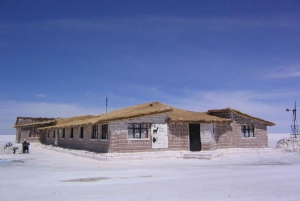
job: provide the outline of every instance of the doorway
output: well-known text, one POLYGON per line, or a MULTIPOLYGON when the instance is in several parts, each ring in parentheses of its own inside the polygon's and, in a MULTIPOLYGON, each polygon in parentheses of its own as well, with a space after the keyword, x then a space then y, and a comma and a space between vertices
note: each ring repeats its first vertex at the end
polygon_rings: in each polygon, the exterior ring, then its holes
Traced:
POLYGON ((200 131, 200 124, 189 124, 189 131, 190 147, 190 151, 199 151, 201 150, 201 146, 200 131))

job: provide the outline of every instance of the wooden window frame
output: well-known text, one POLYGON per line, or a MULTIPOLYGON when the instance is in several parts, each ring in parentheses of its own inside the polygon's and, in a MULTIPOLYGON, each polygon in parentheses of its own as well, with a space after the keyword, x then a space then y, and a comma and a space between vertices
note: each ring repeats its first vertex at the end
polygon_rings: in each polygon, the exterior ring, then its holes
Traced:
POLYGON ((99 126, 97 125, 93 125, 92 128, 92 139, 98 139, 99 135, 99 126))
POLYGON ((127 125, 128 135, 128 139, 148 139, 148 124, 146 123, 130 123, 127 125))
POLYGON ((255 129, 254 125, 242 125, 241 127, 241 131, 242 137, 247 138, 255 137, 255 129))
POLYGON ((108 124, 103 124, 101 127, 101 132, 102 130, 101 135, 101 139, 108 139, 108 124))

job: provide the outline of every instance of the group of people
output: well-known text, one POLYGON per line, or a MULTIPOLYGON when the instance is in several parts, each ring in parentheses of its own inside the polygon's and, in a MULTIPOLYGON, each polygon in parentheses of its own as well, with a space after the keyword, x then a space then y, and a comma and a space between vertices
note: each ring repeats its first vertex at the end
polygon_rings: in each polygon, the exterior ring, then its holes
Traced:
MULTIPOLYGON (((14 145, 10 142, 6 143, 4 146, 4 150, 8 149, 12 149, 13 150, 13 154, 17 153, 16 152, 16 150, 20 149, 19 148, 18 146, 12 146, 14 145)), ((29 147, 30 143, 25 140, 27 139, 24 139, 23 143, 22 141, 22 153, 29 153, 29 147)))
POLYGON ((22 143, 22 147, 23 153, 29 153, 29 147, 30 143, 26 141, 26 139, 24 139, 24 141, 22 143))

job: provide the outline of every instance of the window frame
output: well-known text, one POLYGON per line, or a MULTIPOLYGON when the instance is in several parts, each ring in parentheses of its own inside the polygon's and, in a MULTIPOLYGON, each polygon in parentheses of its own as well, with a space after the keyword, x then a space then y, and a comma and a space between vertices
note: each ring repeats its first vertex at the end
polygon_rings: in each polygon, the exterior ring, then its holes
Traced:
POLYGON ((65 138, 65 133, 66 135, 65 129, 64 127, 62 130, 62 138, 65 138))
POLYGON ((147 123, 128 123, 127 126, 127 134, 128 132, 127 138, 130 139, 136 139, 140 140, 145 139, 149 139, 149 133, 148 129, 149 127, 147 123))
POLYGON ((80 133, 79 138, 82 139, 83 139, 84 135, 84 127, 82 125, 80 128, 80 133))
POLYGON ((99 126, 97 125, 93 125, 92 128, 92 134, 91 138, 94 139, 98 139, 99 137, 99 126))
POLYGON ((101 139, 108 139, 108 124, 104 124, 102 125, 101 126, 101 139))
POLYGON ((75 128, 71 127, 70 132, 70 138, 73 139, 74 137, 74 129, 75 128))
POLYGON ((241 125, 241 134, 243 138, 251 138, 255 137, 255 126, 253 125, 241 125))

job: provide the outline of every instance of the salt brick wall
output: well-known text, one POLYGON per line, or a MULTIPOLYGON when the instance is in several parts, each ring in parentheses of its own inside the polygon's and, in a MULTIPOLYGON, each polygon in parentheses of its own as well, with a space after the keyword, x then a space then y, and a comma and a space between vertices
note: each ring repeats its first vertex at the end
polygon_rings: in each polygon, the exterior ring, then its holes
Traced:
MULTIPOLYGON (((108 125, 108 139, 96 139, 92 139, 92 125, 84 126, 84 134, 83 139, 79 138, 80 132, 80 126, 73 127, 73 138, 70 138, 70 132, 71 128, 66 128, 65 138, 62 138, 62 128, 58 137, 58 146, 66 148, 75 149, 80 149, 92 151, 97 152, 125 152, 144 151, 148 151, 152 150, 152 139, 151 135, 150 128, 151 123, 155 123, 159 124, 165 122, 167 118, 167 113, 163 113, 161 114, 151 115, 144 117, 111 122, 108 125), (128 123, 148 123, 148 139, 128 139, 127 126, 128 123)), ((45 144, 55 144, 55 140, 53 137, 53 128, 49 138, 47 137, 48 131, 43 134, 45 140, 45 144)), ((99 133, 99 138, 101 138, 101 131, 99 133)), ((101 125, 99 125, 99 131, 101 130, 101 125)))
MULTIPOLYGON (((40 142, 39 137, 29 137, 30 131, 32 129, 36 131, 37 131, 37 127, 31 128, 33 127, 19 127, 21 128, 16 128, 16 138, 15 142, 18 143, 23 142, 24 138, 25 139, 29 142, 40 142)), ((16 124, 18 125, 22 125, 36 122, 40 122, 49 120, 52 118, 22 118, 18 117, 17 120, 16 124)))
POLYGON ((168 123, 168 128, 169 150, 189 150, 189 127, 187 123, 170 123, 169 125, 168 123))
POLYGON ((217 124, 216 127, 216 140, 217 148, 267 148, 268 146, 267 125, 265 125, 260 121, 253 119, 247 118, 243 116, 235 114, 232 115, 234 122, 230 124, 217 124), (254 137, 242 137, 241 130, 241 125, 245 125, 244 124, 250 125, 254 125, 255 129, 254 133, 254 137))
POLYGON ((155 124, 163 124, 165 123, 168 116, 166 112, 161 114, 151 115, 143 117, 137 118, 128 119, 120 121, 116 121, 112 122, 109 123, 111 139, 110 137, 110 144, 108 152, 136 152, 149 151, 153 151, 152 146, 152 138, 150 129, 152 123, 155 124), (142 139, 128 139, 128 135, 127 128, 128 123, 147 123, 148 129, 148 138, 142 139))
POLYGON ((212 124, 201 123, 200 126, 200 134, 201 146, 201 150, 215 150, 217 148, 216 143, 214 129, 214 125, 212 124))
MULTIPOLYGON (((62 129, 59 129, 59 134, 57 134, 57 128, 56 131, 56 138, 58 139, 53 138, 53 129, 50 130, 50 135, 48 139, 48 131, 46 131, 44 135, 46 135, 45 142, 45 144, 51 145, 49 144, 55 145, 55 140, 59 141, 58 142, 58 146, 60 147, 72 149, 86 150, 90 151, 99 152, 107 152, 109 145, 109 139, 100 139, 101 137, 101 132, 99 132, 102 128, 101 125, 98 125, 98 135, 98 139, 92 139, 92 125, 85 125, 87 126, 83 126, 84 131, 83 138, 80 138, 80 127, 82 126, 74 126, 73 129, 73 138, 70 138, 71 132, 71 127, 69 127, 65 128, 65 138, 62 138, 62 129)), ((110 135, 107 136, 110 137, 110 135)))

